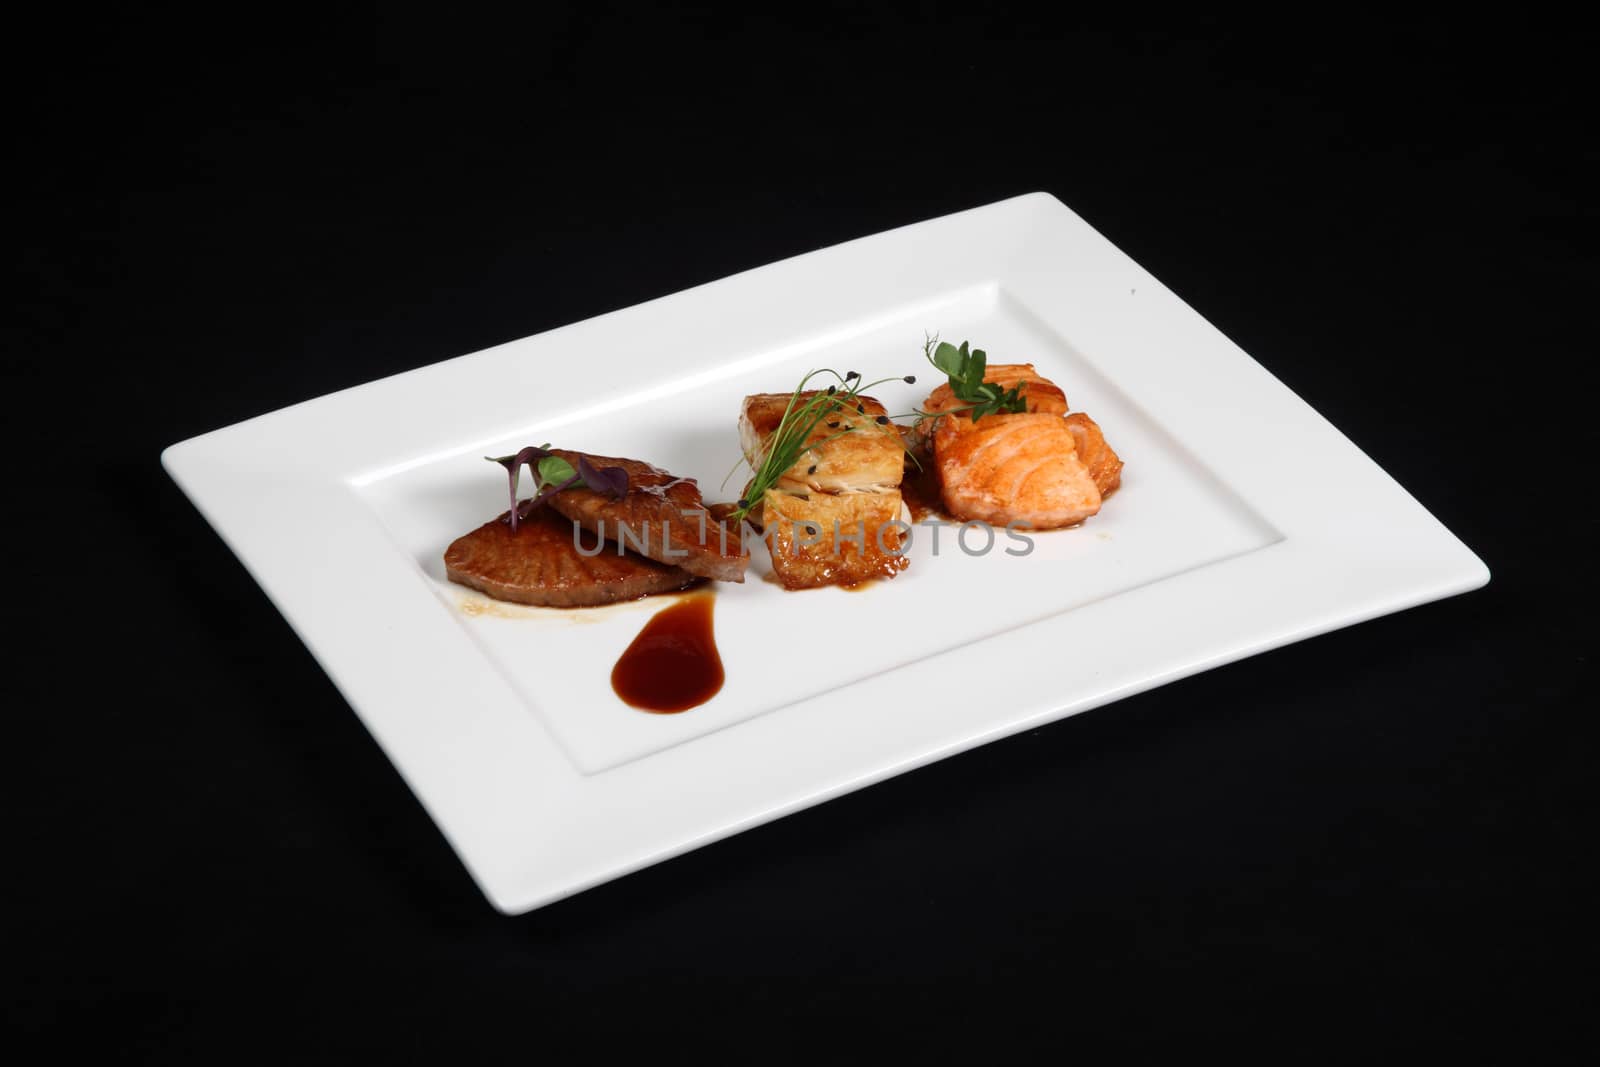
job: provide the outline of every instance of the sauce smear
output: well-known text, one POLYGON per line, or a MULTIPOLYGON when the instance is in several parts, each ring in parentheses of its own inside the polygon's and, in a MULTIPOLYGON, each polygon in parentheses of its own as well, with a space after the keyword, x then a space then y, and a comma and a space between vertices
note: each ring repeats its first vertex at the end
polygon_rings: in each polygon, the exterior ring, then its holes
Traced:
POLYGON ((933 458, 929 456, 920 468, 908 462, 901 485, 902 499, 910 513, 913 524, 930 518, 937 519, 946 518, 939 479, 933 458))
POLYGON ((610 675, 613 689, 624 702, 638 709, 658 713, 678 713, 700 705, 711 699, 722 687, 726 675, 714 640, 713 619, 714 593, 702 592, 682 598, 679 602, 656 613, 623 653, 610 675))

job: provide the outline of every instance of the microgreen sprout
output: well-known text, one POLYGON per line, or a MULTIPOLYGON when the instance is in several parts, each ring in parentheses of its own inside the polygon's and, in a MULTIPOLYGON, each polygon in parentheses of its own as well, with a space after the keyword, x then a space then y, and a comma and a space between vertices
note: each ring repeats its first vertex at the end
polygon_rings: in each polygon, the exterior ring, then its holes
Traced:
POLYGON ((597 467, 584 455, 578 454, 576 470, 566 459, 551 452, 547 443, 541 446, 527 446, 513 455, 498 457, 483 457, 489 461, 502 465, 508 472, 511 505, 508 520, 513 531, 517 530, 519 519, 525 518, 551 495, 572 488, 587 488, 619 499, 628 493, 629 481, 626 470, 618 466, 597 467), (521 467, 527 464, 537 480, 535 496, 519 503, 517 496, 521 467))
POLYGON ((937 334, 925 338, 924 354, 927 361, 946 374, 952 394, 966 406, 957 410, 966 410, 974 422, 986 415, 1002 412, 1019 413, 1026 410, 1026 402, 1022 395, 1026 383, 1022 382, 1008 390, 1002 390, 999 384, 985 381, 987 356, 983 349, 970 349, 965 341, 958 347, 939 340, 937 334))
MULTIPOLYGON (((732 517, 739 522, 761 502, 766 491, 776 485, 783 475, 797 464, 806 452, 819 449, 831 441, 857 430, 858 426, 845 421, 851 408, 857 416, 866 415, 861 397, 864 391, 888 382, 908 380, 895 376, 866 383, 855 370, 842 375, 828 367, 807 373, 793 391, 783 416, 766 441, 761 460, 732 517), (824 389, 807 391, 811 381, 818 376, 831 376, 837 381, 824 389), (816 440, 810 439, 820 426, 830 431, 816 440)), ((885 415, 866 424, 896 437, 897 444, 901 444, 898 430, 885 415)), ((808 469, 808 474, 816 472, 814 463, 808 469)))

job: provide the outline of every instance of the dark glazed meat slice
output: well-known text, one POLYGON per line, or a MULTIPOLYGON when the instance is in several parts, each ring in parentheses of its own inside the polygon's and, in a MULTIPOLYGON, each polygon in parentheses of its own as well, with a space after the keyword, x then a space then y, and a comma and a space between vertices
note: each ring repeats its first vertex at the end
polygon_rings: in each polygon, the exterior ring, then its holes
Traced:
POLYGON ((576 534, 572 522, 542 506, 534 511, 512 532, 506 513, 454 541, 443 554, 449 579, 505 601, 556 607, 590 606, 611 603, 684 588, 697 579, 686 571, 629 553, 619 555, 616 545, 602 542, 591 534, 581 535, 584 551, 600 550, 595 556, 582 556, 574 542, 576 534))
MULTIPOLYGON (((595 467, 622 467, 629 475, 629 492, 621 500, 587 489, 568 489, 550 496, 545 503, 592 532, 597 532, 633 551, 700 576, 741 583, 750 559, 737 528, 725 527, 703 507, 700 491, 693 479, 681 478, 641 461, 583 454, 595 467)), ((562 450, 551 451, 576 468, 579 453, 562 450)))

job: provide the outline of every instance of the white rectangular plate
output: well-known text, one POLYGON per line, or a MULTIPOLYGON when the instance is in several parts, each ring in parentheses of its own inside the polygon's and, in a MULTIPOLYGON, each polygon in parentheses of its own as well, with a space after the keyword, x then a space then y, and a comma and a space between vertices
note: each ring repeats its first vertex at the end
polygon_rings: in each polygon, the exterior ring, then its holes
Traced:
POLYGON ((504 912, 522 912, 688 849, 930 761, 1278 645, 1484 584, 1485 565, 1319 415, 1053 197, 1037 193, 811 253, 615 313, 307 402, 172 446, 162 461, 292 624, 436 820, 489 899, 504 912), (642 459, 699 480, 709 500, 735 496, 745 475, 717 488, 739 455, 735 421, 746 392, 789 390, 805 371, 823 365, 875 377, 919 374, 919 384, 873 390, 895 412, 916 407, 933 381, 920 352, 925 331, 986 347, 993 362, 1032 362, 1096 419, 1127 464, 1123 488, 1082 528, 1036 535, 1030 555, 964 553, 951 530, 917 529, 907 573, 859 592, 827 589, 791 595, 760 577, 770 566, 758 550, 746 584, 719 586, 715 623, 728 681, 711 703, 680 716, 656 716, 626 708, 609 689, 610 667, 661 601, 574 612, 500 605, 445 581, 441 556, 447 543, 505 508, 504 473, 481 459, 535 442, 642 459))

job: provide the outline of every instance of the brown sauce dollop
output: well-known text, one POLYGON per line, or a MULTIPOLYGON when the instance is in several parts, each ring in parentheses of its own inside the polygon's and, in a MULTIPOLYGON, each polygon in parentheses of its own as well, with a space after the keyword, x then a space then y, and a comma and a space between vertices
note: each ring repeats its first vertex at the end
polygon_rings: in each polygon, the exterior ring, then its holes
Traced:
POLYGON ((664 714, 681 712, 708 702, 722 687, 726 676, 714 638, 713 618, 714 594, 708 589, 680 598, 678 602, 656 613, 618 659, 611 676, 612 688, 625 703, 645 711, 664 714))

